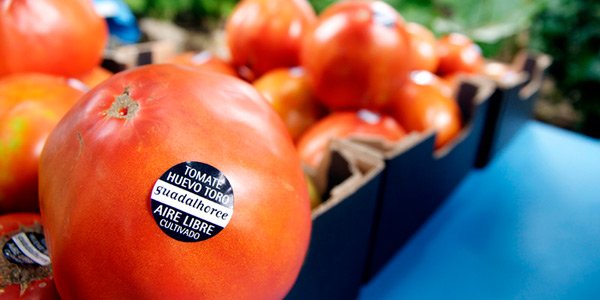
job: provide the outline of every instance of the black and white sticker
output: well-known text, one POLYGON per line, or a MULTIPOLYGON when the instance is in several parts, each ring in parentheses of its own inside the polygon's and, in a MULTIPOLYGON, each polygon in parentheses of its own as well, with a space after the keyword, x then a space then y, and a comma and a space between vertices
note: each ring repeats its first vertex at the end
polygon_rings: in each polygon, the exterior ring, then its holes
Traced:
POLYGON ((185 242, 196 242, 205 240, 213 237, 219 233, 227 226, 233 214, 234 199, 233 190, 226 176, 213 166, 201 162, 189 161, 174 166, 164 173, 156 182, 152 190, 151 199, 151 207, 154 218, 160 229, 173 239, 185 242))
POLYGON ((9 262, 20 265, 35 265, 46 266, 50 264, 50 260, 44 236, 43 234, 31 232, 20 232, 7 241, 2 250, 4 255, 9 262))

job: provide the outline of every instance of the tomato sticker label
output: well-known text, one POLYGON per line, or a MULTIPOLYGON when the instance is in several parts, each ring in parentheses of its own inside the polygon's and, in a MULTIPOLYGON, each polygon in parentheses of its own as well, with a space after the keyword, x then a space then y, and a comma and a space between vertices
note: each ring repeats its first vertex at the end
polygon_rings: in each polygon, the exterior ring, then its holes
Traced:
POLYGON ((43 234, 31 232, 20 232, 7 241, 2 250, 3 250, 4 255, 9 262, 19 265, 35 265, 46 266, 50 265, 50 260, 44 236, 43 234))
POLYGON ((155 183, 151 195, 151 207, 154 218, 160 229, 170 237, 183 242, 196 242, 206 240, 220 233, 228 224, 233 214, 234 199, 233 190, 226 176, 213 166, 199 162, 189 161, 174 166, 164 173, 155 183))

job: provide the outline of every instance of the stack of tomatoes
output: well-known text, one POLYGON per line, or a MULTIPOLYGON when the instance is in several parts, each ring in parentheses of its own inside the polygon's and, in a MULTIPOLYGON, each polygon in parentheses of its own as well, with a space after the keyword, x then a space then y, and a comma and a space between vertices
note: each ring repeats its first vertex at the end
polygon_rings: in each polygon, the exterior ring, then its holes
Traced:
POLYGON ((212 71, 200 72, 191 68, 172 65, 151 65, 124 71, 113 75, 99 67, 108 34, 105 20, 97 15, 90 0, 43 0, 21 1, 0 0, 0 250, 0 299, 280 299, 290 290, 299 272, 308 247, 311 229, 309 192, 298 154, 281 119, 258 91, 237 77, 237 70, 209 53, 189 54, 173 63, 191 62, 187 65, 212 71), (187 177, 176 193, 162 194, 162 201, 175 200, 179 210, 152 208, 162 180, 169 180, 172 171, 187 177), (205 235, 202 240, 190 241, 180 239, 184 233, 194 235, 202 231, 205 235), (187 187, 203 195, 181 192, 186 183, 187 187))
POLYGON ((105 20, 97 15, 90 1, 82 0, 39 0, 35 1, 0 1, 0 245, 3 254, 0 258, 0 299, 59 299, 53 280, 38 202, 38 161, 47 136, 65 114, 90 86, 109 76, 108 72, 99 67, 108 34, 105 20))
POLYGON ((306 0, 244 0, 239 3, 228 20, 226 27, 232 59, 231 65, 241 77, 249 81, 262 92, 285 122, 304 163, 312 167, 317 167, 331 138, 359 137, 378 138, 392 143, 401 140, 406 134, 414 131, 421 132, 432 129, 436 131, 435 148, 441 148, 453 139, 463 127, 460 111, 454 97, 459 74, 479 73, 484 63, 480 48, 465 35, 454 33, 436 38, 432 32, 422 25, 405 21, 399 12, 383 1, 336 1, 317 16, 306 0))
POLYGON ((90 0, 50 0, 20 1, 0 0, 0 223, 0 246, 6 255, 0 257, 0 269, 19 276, 0 274, 0 297, 42 299, 67 299, 136 297, 169 299, 176 298, 282 298, 292 285, 306 253, 310 232, 309 194, 300 163, 317 168, 331 138, 361 137, 396 142, 412 131, 436 130, 436 148, 443 147, 457 135, 463 125, 453 94, 459 73, 480 73, 483 61, 479 48, 464 35, 452 34, 437 38, 426 27, 405 21, 397 11, 382 1, 337 1, 318 16, 306 0, 241 0, 227 20, 226 33, 232 61, 226 61, 207 52, 185 53, 168 62, 187 66, 148 66, 114 75, 99 66, 108 35, 106 22, 96 14, 90 0), (235 214, 221 235, 193 245, 172 240, 153 221, 149 201, 153 183, 169 167, 184 160, 201 160, 221 171, 230 181, 236 196, 235 214), (37 246, 31 258, 17 249, 25 242, 37 246), (196 72, 193 67, 211 72, 196 72))

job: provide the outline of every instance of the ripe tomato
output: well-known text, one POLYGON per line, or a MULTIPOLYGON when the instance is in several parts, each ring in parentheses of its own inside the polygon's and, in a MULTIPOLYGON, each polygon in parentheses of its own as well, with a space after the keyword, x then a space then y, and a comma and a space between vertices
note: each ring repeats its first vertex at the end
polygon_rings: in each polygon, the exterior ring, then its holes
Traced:
POLYGON ((216 72, 236 77, 238 77, 236 70, 228 63, 222 59, 213 55, 208 51, 196 52, 188 51, 169 58, 166 62, 176 64, 192 67, 203 70, 216 72))
POLYGON ((49 133, 67 111, 79 98, 84 92, 69 85, 67 80, 52 75, 34 74, 16 74, 0 78, 0 213, 23 211, 39 211, 37 187, 38 183, 38 162, 42 147, 49 133))
POLYGON ((442 147, 458 135, 462 126, 462 117, 457 103, 451 98, 445 95, 441 88, 443 86, 438 77, 431 73, 426 71, 413 71, 402 88, 397 91, 396 98, 390 105, 390 114, 408 131, 415 131, 422 132, 432 128, 436 130, 435 147, 437 149, 442 147))
POLYGON ((92 1, 88 0, 48 0, 22 1, 0 0, 0 62, 0 76, 20 72, 37 72, 54 74, 69 77, 78 77, 91 70, 100 63, 104 47, 107 41, 108 32, 106 21, 95 12, 92 1))
POLYGON ((439 57, 437 47, 437 40, 432 32, 424 26, 417 23, 410 22, 406 23, 405 28, 410 37, 410 70, 423 70, 431 72, 436 72, 439 62, 439 57))
POLYGON ((306 31, 316 21, 316 15, 312 7, 307 0, 243 0, 238 3, 226 23, 227 42, 231 53, 234 65, 240 69, 240 74, 246 79, 251 81, 272 69, 279 67, 293 67, 299 65, 299 51, 302 38, 306 31))
POLYGON ((481 74, 488 77, 501 82, 513 82, 518 80, 519 75, 517 70, 513 67, 504 63, 498 62, 487 62, 482 66, 481 74))
POLYGON ((438 51, 440 59, 437 74, 444 75, 457 72, 472 73, 479 73, 483 64, 483 58, 481 48, 465 35, 458 33, 453 33, 442 36, 438 41, 438 51))
POLYGON ((40 159, 40 205, 49 243, 56 285, 63 299, 282 299, 291 288, 300 270, 310 240, 311 220, 307 185, 298 155, 284 125, 276 113, 255 88, 240 79, 212 72, 203 72, 170 64, 145 66, 118 73, 82 97, 54 129, 47 140, 40 159))
POLYGON ((268 72, 258 79, 253 82, 253 86, 264 95, 267 100, 271 103, 284 122, 293 140, 297 140, 300 135, 310 126, 316 122, 323 115, 323 110, 310 90, 305 73, 301 68, 294 68, 290 69, 280 68, 268 72))
POLYGON ((306 70, 311 88, 324 105, 333 110, 356 109, 362 108, 379 109, 389 101, 391 92, 399 86, 405 77, 409 67, 408 50, 409 37, 404 28, 404 20, 392 7, 383 2, 348 1, 334 3, 320 15, 316 25, 306 34, 301 51, 301 64, 306 70))
POLYGON ((89 88, 92 88, 109 78, 114 74, 110 71, 99 66, 94 68, 90 71, 79 77, 78 79, 89 88))
POLYGON ((317 168, 320 164, 332 138, 366 137, 371 138, 380 138, 391 142, 400 140, 405 134, 404 129, 390 116, 362 109, 357 111, 338 111, 330 114, 321 119, 307 130, 299 139, 297 145, 297 149, 303 162, 307 165, 313 168, 317 168))
POLYGON ((453 98, 457 89, 461 83, 461 77, 464 76, 464 73, 451 73, 446 75, 438 77, 434 77, 433 81, 436 85, 439 82, 443 94, 448 97, 453 98))
POLYGON ((0 247, 1 251, 0 266, 0 299, 9 299, 48 300, 60 299, 53 280, 52 269, 50 264, 40 215, 36 213, 12 213, 0 216, 0 247))

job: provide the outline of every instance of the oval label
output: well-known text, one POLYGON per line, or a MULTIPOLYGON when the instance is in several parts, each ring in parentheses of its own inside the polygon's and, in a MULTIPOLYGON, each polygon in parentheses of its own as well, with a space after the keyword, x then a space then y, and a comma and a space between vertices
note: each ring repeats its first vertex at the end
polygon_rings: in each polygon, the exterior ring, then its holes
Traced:
POLYGON ((151 195, 151 208, 155 221, 162 231, 172 238, 184 242, 196 242, 205 240, 213 237, 222 231, 230 221, 233 213, 234 199, 233 190, 226 176, 213 166, 204 163, 193 161, 188 161, 176 165, 165 172, 155 183, 151 195))

